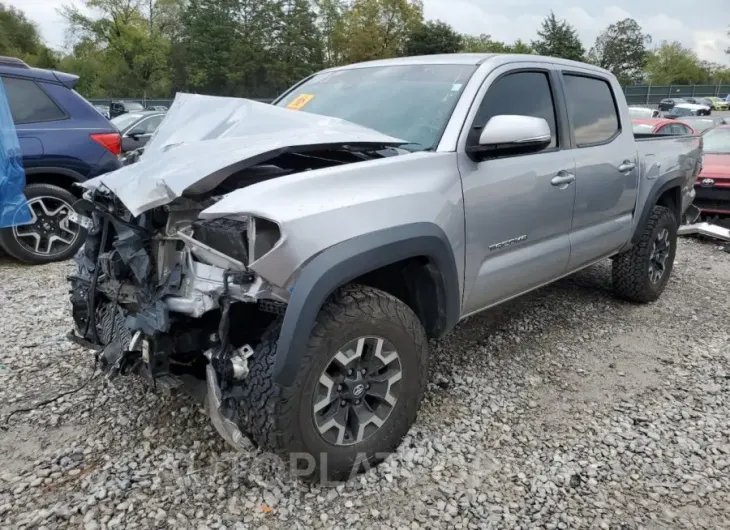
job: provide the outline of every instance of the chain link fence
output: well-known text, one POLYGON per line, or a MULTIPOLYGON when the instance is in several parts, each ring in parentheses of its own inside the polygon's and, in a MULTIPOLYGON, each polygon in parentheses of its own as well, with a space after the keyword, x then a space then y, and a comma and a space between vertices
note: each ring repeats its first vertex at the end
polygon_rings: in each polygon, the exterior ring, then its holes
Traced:
MULTIPOLYGON (((647 105, 656 105, 663 99, 671 97, 677 98, 686 97, 719 97, 724 98, 730 94, 730 84, 720 84, 718 85, 644 85, 624 86, 624 92, 627 100, 630 105, 642 104, 647 105)), ((94 98, 89 100, 92 104, 109 106, 112 101, 137 102, 146 108, 156 106, 162 106, 169 107, 174 99, 168 98, 94 98)), ((256 101, 267 103, 273 102, 273 98, 264 99, 252 98, 256 101)))
POLYGON ((730 92, 730 84, 721 84, 719 85, 642 85, 628 86, 624 87, 624 93, 629 104, 641 104, 656 105, 663 99, 667 98, 698 97, 720 97, 724 99, 730 92))

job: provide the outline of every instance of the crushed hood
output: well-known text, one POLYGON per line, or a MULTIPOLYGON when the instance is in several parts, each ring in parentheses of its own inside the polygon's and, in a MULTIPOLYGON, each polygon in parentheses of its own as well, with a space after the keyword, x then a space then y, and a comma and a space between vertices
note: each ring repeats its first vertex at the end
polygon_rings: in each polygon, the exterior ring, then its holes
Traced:
POLYGON ((187 94, 179 93, 161 124, 147 145, 139 161, 83 183, 86 189, 104 188, 114 193, 134 216, 156 207, 167 204, 186 193, 199 194, 212 190, 229 176, 243 169, 262 163, 290 150, 348 145, 376 146, 405 144, 404 141, 340 119, 277 107, 245 99, 187 94))

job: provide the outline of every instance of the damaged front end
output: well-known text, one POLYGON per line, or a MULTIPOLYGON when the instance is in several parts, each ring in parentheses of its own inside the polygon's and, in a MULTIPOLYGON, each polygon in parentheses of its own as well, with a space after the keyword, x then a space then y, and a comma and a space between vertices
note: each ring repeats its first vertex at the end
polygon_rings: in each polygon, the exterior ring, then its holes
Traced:
POLYGON ((68 338, 94 349, 103 371, 110 379, 119 375, 136 374, 142 376, 152 388, 185 388, 199 394, 201 385, 207 385, 207 405, 216 427, 228 442, 240 448, 242 436, 236 424, 235 393, 248 372, 248 359, 263 333, 286 310, 286 294, 269 285, 249 269, 250 249, 266 244, 274 245, 280 236, 275 223, 260 221, 257 244, 255 220, 247 217, 200 220, 197 216, 216 199, 196 201, 182 198, 134 218, 112 193, 96 190, 87 192, 80 206, 79 220, 87 225, 88 239, 76 257, 77 272, 70 277, 74 329, 68 338))
POLYGON ((267 270, 260 264, 289 241, 282 233, 292 212, 279 211, 278 223, 264 217, 255 197, 274 196, 287 179, 295 183, 322 170, 404 155, 409 151, 399 148, 403 141, 339 119, 316 116, 239 99, 180 94, 142 154, 136 152, 121 169, 82 183, 86 191, 73 220, 86 228, 89 236, 77 257, 78 271, 70 278, 74 328, 69 338, 94 350, 106 376, 141 374, 153 388, 164 387, 206 388, 208 406, 217 429, 229 443, 240 448, 242 438, 238 418, 246 412, 237 409, 248 372, 248 359, 285 312, 296 271, 298 254, 267 262, 277 271, 267 270), (267 275, 278 282, 276 286, 265 279, 267 275))

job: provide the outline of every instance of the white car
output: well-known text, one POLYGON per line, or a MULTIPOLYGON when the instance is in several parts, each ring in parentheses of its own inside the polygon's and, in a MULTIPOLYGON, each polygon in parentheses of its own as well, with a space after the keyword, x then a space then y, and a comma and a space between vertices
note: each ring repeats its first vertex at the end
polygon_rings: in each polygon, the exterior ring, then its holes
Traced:
POLYGON ((680 109, 686 109, 692 111, 693 115, 699 115, 697 116, 707 115, 711 115, 711 109, 708 105, 703 105, 687 103, 682 103, 675 105, 675 109, 679 108, 680 109))
POLYGON ((629 106, 629 113, 632 118, 646 119, 649 118, 657 118, 661 116, 658 110, 645 107, 629 106))

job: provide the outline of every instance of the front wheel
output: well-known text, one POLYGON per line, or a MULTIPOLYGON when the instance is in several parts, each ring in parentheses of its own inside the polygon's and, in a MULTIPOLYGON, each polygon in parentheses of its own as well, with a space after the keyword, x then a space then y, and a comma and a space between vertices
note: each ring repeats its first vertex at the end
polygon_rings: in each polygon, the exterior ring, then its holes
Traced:
POLYGON ((241 430, 251 434, 253 441, 263 449, 273 451, 292 464, 301 478, 312 480, 327 478, 340 480, 380 462, 396 449, 414 422, 426 386, 428 366, 427 338, 419 319, 406 304, 385 292, 365 286, 350 286, 337 291, 320 311, 293 385, 290 389, 282 389, 272 382, 272 372, 276 351, 275 332, 257 348, 251 361, 251 370, 239 404, 241 430))
POLYGON ((63 260, 71 258, 83 244, 85 231, 82 227, 68 220, 68 216, 73 210, 73 206, 77 199, 71 192, 57 186, 43 183, 27 185, 24 192, 32 217, 30 223, 0 230, 0 246, 11 256, 23 262, 31 264, 40 264, 63 260))
POLYGON ((636 302, 645 303, 657 300, 665 289, 672 271, 677 245, 677 221, 673 213, 668 208, 661 206, 655 206, 644 228, 638 244, 628 251, 617 256, 613 259, 612 272, 613 290, 617 297, 636 302))

